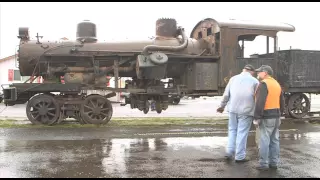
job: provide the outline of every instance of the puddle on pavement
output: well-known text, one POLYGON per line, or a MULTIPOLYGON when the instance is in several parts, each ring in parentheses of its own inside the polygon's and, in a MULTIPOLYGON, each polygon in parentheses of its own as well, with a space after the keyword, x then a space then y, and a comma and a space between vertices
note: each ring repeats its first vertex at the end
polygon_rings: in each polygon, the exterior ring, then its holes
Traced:
POLYGON ((190 150, 199 153, 193 158, 200 159, 204 154, 211 155, 213 150, 223 149, 227 139, 224 137, 197 137, 193 138, 161 138, 121 139, 99 140, 53 141, 34 141, 0 140, 0 177, 92 177, 103 177, 110 176, 115 177, 119 175, 122 177, 129 177, 126 172, 132 171, 136 168, 140 168, 147 164, 170 161, 186 155, 190 150), (138 162, 138 166, 132 165, 138 162))
POLYGON ((305 137, 308 141, 308 143, 313 144, 318 144, 320 140, 320 132, 308 132, 310 133, 306 133, 305 136, 305 137))
MULTIPOLYGON (((139 161, 143 164, 151 164, 166 161, 169 159, 170 162, 171 155, 163 155, 167 152, 179 152, 183 153, 184 149, 192 149, 200 153, 211 153, 213 149, 218 149, 224 146, 226 142, 226 137, 201 137, 199 138, 165 138, 157 139, 159 138, 139 139, 115 139, 111 140, 112 147, 109 147, 109 157, 104 158, 102 161, 103 168, 106 174, 121 174, 121 177, 130 177, 125 174, 130 168, 126 167, 130 162, 139 161), (147 153, 147 156, 139 156, 143 153, 147 153)), ((108 148, 106 147, 104 151, 107 152, 108 148)), ((177 158, 178 154, 173 157, 177 158)))
MULTIPOLYGON (((178 175, 182 177, 195 176, 198 174, 222 173, 216 176, 222 176, 234 171, 231 166, 225 165, 222 159, 227 142, 227 136, 207 136, 203 137, 161 137, 128 139, 104 139, 82 140, 0 140, 0 178, 9 177, 15 178, 20 177, 53 177, 57 178, 62 177, 131 177, 135 176, 139 177, 165 177, 178 175), (183 173, 190 172, 190 174, 183 173)), ((320 133, 316 132, 308 132, 294 131, 289 133, 286 132, 281 134, 281 142, 283 146, 295 144, 298 146, 303 142, 314 144, 318 144, 320 139, 320 133)), ((252 151, 255 147, 255 137, 253 133, 249 137, 247 145, 251 149, 250 155, 258 153, 256 151, 252 151)), ((243 166, 245 173, 252 173, 249 167, 243 166)))

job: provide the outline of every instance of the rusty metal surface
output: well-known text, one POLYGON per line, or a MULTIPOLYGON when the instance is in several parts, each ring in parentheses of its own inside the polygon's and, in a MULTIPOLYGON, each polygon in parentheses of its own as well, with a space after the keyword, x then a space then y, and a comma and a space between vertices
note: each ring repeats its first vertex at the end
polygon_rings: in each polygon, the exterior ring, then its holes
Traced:
POLYGON ((195 63, 195 73, 194 71, 195 79, 195 84, 196 90, 217 90, 218 88, 218 64, 216 63, 195 63))
POLYGON ((281 59, 281 67, 279 67, 283 72, 283 81, 287 80, 289 87, 295 87, 293 88, 302 87, 309 87, 320 88, 320 78, 319 74, 320 64, 320 51, 298 50, 289 50, 287 51, 282 51, 278 52, 279 62, 281 59))
POLYGON ((281 31, 294 32, 296 28, 292 25, 285 23, 268 23, 265 21, 254 21, 234 20, 219 20, 210 18, 206 18, 206 19, 200 21, 193 29, 190 36, 192 38, 194 38, 194 31, 200 26, 207 27, 205 28, 212 26, 217 26, 220 28, 225 27, 230 28, 247 29, 256 30, 260 30, 269 31, 267 30, 274 31, 281 31))
POLYGON ((182 83, 186 84, 187 88, 193 90, 218 90, 218 64, 216 63, 194 63, 190 65, 189 66, 185 72, 184 77, 184 82, 182 83))
POLYGON ((82 87, 82 85, 80 84, 72 83, 65 85, 67 84, 49 83, 14 83, 10 86, 15 87, 16 87, 18 91, 18 93, 29 92, 80 92, 82 87))
MULTIPOLYGON (((55 72, 63 72, 67 73, 71 72, 75 73, 76 72, 93 72, 94 70, 94 68, 90 67, 59 67, 52 67, 51 66, 50 71, 55 72)), ((122 72, 126 72, 131 71, 135 68, 131 67, 118 67, 119 71, 122 72)), ((114 66, 109 66, 111 67, 100 67, 99 70, 103 72, 104 71, 109 71, 114 69, 114 66)))
MULTIPOLYGON (((177 46, 181 45, 180 39, 170 39, 160 40, 154 39, 156 40, 149 40, 133 42, 130 41, 118 42, 89 43, 81 45, 81 44, 77 42, 68 42, 64 43, 54 42, 42 42, 42 44, 36 44, 36 41, 31 41, 25 42, 20 45, 18 57, 19 67, 22 76, 31 76, 34 72, 36 76, 39 71, 34 71, 36 65, 41 65, 40 70, 46 71, 47 67, 38 62, 50 61, 71 61, 78 62, 86 58, 90 58, 91 54, 94 55, 98 55, 102 57, 108 57, 110 53, 121 55, 120 52, 125 53, 131 53, 138 54, 142 52, 144 47, 148 45, 171 46, 177 46), (87 53, 91 51, 93 53, 87 53)), ((197 41, 190 41, 193 43, 188 43, 185 49, 181 49, 181 51, 174 53, 179 54, 191 55, 194 54, 199 54, 204 50, 199 49, 201 43, 197 41)))
POLYGON ((242 70, 246 64, 250 64, 254 66, 255 68, 259 68, 262 65, 268 65, 272 67, 274 70, 273 64, 274 58, 267 58, 259 57, 257 58, 237 58, 237 65, 238 69, 236 73, 237 73, 237 74, 242 72, 242 70))
POLYGON ((223 38, 223 42, 221 39, 220 47, 221 45, 220 54, 221 58, 220 59, 220 66, 219 68, 220 72, 219 77, 220 87, 225 87, 229 81, 225 81, 225 79, 229 79, 233 76, 237 74, 238 74, 237 61, 237 50, 236 52, 238 45, 239 44, 234 42, 238 42, 238 37, 242 35, 248 34, 265 35, 263 36, 275 37, 277 32, 275 31, 268 31, 247 29, 239 29, 241 30, 236 29, 222 28, 221 31, 221 37, 223 38))
POLYGON ((176 37, 177 35, 177 23, 175 19, 169 18, 161 18, 156 21, 156 36, 171 37, 176 37))
POLYGON ((66 73, 64 76, 64 82, 67 83, 82 83, 89 84, 93 83, 95 78, 93 73, 66 73))
MULTIPOLYGON (((277 52, 277 59, 278 70, 274 70, 274 74, 279 82, 287 91, 298 92, 318 92, 320 87, 320 77, 318 73, 320 68, 320 51, 298 50, 284 50, 277 52)), ((274 53, 270 53, 268 54, 263 54, 256 58, 238 58, 238 72, 240 72, 242 67, 246 64, 251 64, 257 68, 263 65, 268 65, 275 69, 275 64, 274 53)))
POLYGON ((179 27, 179 32, 182 37, 181 44, 174 46, 170 46, 152 45, 148 45, 143 48, 142 54, 147 55, 148 55, 148 51, 162 51, 177 52, 182 51, 186 49, 188 45, 188 38, 185 33, 184 29, 180 28, 179 27))
POLYGON ((241 56, 241 47, 239 51, 239 46, 238 41, 243 39, 252 41, 257 36, 261 35, 275 38, 278 30, 287 30, 285 29, 280 29, 274 28, 272 31, 267 28, 257 28, 249 27, 249 25, 241 27, 234 28, 236 24, 233 26, 224 26, 218 22, 213 19, 209 18, 199 22, 194 28, 192 32, 190 37, 207 42, 209 47, 212 46, 211 53, 212 55, 216 55, 220 57, 219 62, 219 76, 218 85, 222 95, 224 88, 227 84, 229 79, 233 76, 239 73, 238 66, 237 57, 241 56))
POLYGON ((110 80, 106 77, 108 76, 100 76, 96 77, 94 73, 66 73, 64 76, 64 81, 67 85, 67 83, 72 83, 89 84, 101 84, 106 85, 109 81, 110 80))

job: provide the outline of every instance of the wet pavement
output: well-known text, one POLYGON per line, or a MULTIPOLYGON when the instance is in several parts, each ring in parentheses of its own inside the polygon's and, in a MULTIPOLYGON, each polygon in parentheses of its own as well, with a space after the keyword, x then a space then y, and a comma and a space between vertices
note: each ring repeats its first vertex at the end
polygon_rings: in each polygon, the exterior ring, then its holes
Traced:
POLYGON ((320 163, 320 140, 319 125, 304 123, 295 124, 285 121, 281 127, 281 161, 279 169, 261 173, 253 168, 257 165, 257 150, 254 140, 255 132, 253 126, 249 135, 247 156, 252 160, 242 164, 237 164, 233 162, 226 162, 223 158, 225 148, 227 141, 227 136, 226 126, 197 126, 139 127, 132 128, 126 127, 84 128, 20 128, 0 129, 0 177, 56 177, 152 177, 237 177, 242 178, 265 177, 320 177, 319 167, 320 163))

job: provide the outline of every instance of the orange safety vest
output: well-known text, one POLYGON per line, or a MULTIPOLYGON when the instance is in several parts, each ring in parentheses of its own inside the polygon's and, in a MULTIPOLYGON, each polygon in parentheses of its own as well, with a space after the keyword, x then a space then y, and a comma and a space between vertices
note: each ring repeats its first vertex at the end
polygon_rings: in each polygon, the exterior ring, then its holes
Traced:
POLYGON ((261 82, 265 82, 267 86, 268 91, 268 95, 267 96, 265 105, 264 110, 273 109, 279 109, 280 107, 280 98, 281 92, 282 90, 280 85, 274 78, 270 77, 269 77, 265 79, 261 82))

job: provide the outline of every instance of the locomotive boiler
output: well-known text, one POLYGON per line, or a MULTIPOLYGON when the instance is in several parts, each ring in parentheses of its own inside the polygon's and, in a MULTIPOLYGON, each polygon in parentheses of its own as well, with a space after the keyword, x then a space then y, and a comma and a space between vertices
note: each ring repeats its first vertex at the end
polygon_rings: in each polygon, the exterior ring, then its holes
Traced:
POLYGON ((156 111, 160 113, 168 108, 169 100, 168 95, 213 96, 222 95, 228 80, 242 68, 238 66, 237 57, 243 55, 243 49, 237 42, 250 40, 260 34, 275 38, 278 31, 293 31, 291 26, 284 25, 276 26, 231 22, 223 23, 210 18, 200 21, 193 29, 190 37, 187 36, 183 27, 178 27, 175 19, 169 18, 161 18, 156 21, 155 38, 138 41, 108 42, 98 42, 95 24, 87 20, 77 24, 76 41, 47 41, 40 39, 30 40, 28 28, 19 28, 20 43, 17 58, 21 75, 31 77, 28 82, 11 84, 9 88, 4 89, 4 100, 7 105, 13 105, 27 102, 26 112, 29 120, 35 124, 44 124, 51 125, 59 123, 69 117, 75 118, 82 123, 103 124, 110 122, 113 112, 112 105, 108 99, 116 92, 126 92, 131 94, 125 97, 125 103, 133 109, 137 108, 145 113, 149 112, 149 100, 154 100, 156 105, 156 111), (125 88, 119 88, 118 81, 119 77, 131 77, 132 81, 127 79, 125 88), (88 94, 88 90, 112 91, 108 95, 95 94, 88 94), (115 88, 107 87, 108 77, 115 77, 115 88), (43 83, 33 83, 33 79, 40 76, 44 79, 43 83), (160 80, 169 78, 171 85, 165 88, 165 83, 160 80), (61 77, 64 77, 64 83, 61 82, 61 77))
MULTIPOLYGON (((83 22, 78 24, 77 31, 77 41, 71 42, 59 42, 41 41, 37 40, 33 41, 29 40, 28 34, 26 28, 20 28, 19 32, 21 41, 18 52, 18 59, 20 71, 22 76, 44 76, 47 81, 54 79, 60 75, 64 75, 66 83, 70 83, 79 82, 81 78, 84 84, 104 84, 106 75, 110 75, 114 76, 114 62, 109 60, 115 60, 120 57, 118 70, 121 77, 132 77, 136 76, 140 79, 160 79, 165 77, 166 64, 170 53, 188 55, 198 54, 202 51, 200 46, 206 46, 202 43, 188 38, 185 33, 183 28, 177 26, 175 19, 159 19, 156 24, 157 26, 156 35, 155 39, 135 42, 120 42, 110 43, 98 42, 96 35, 96 25, 88 21, 83 22)), ((180 73, 175 71, 169 71, 169 76, 180 73)))

